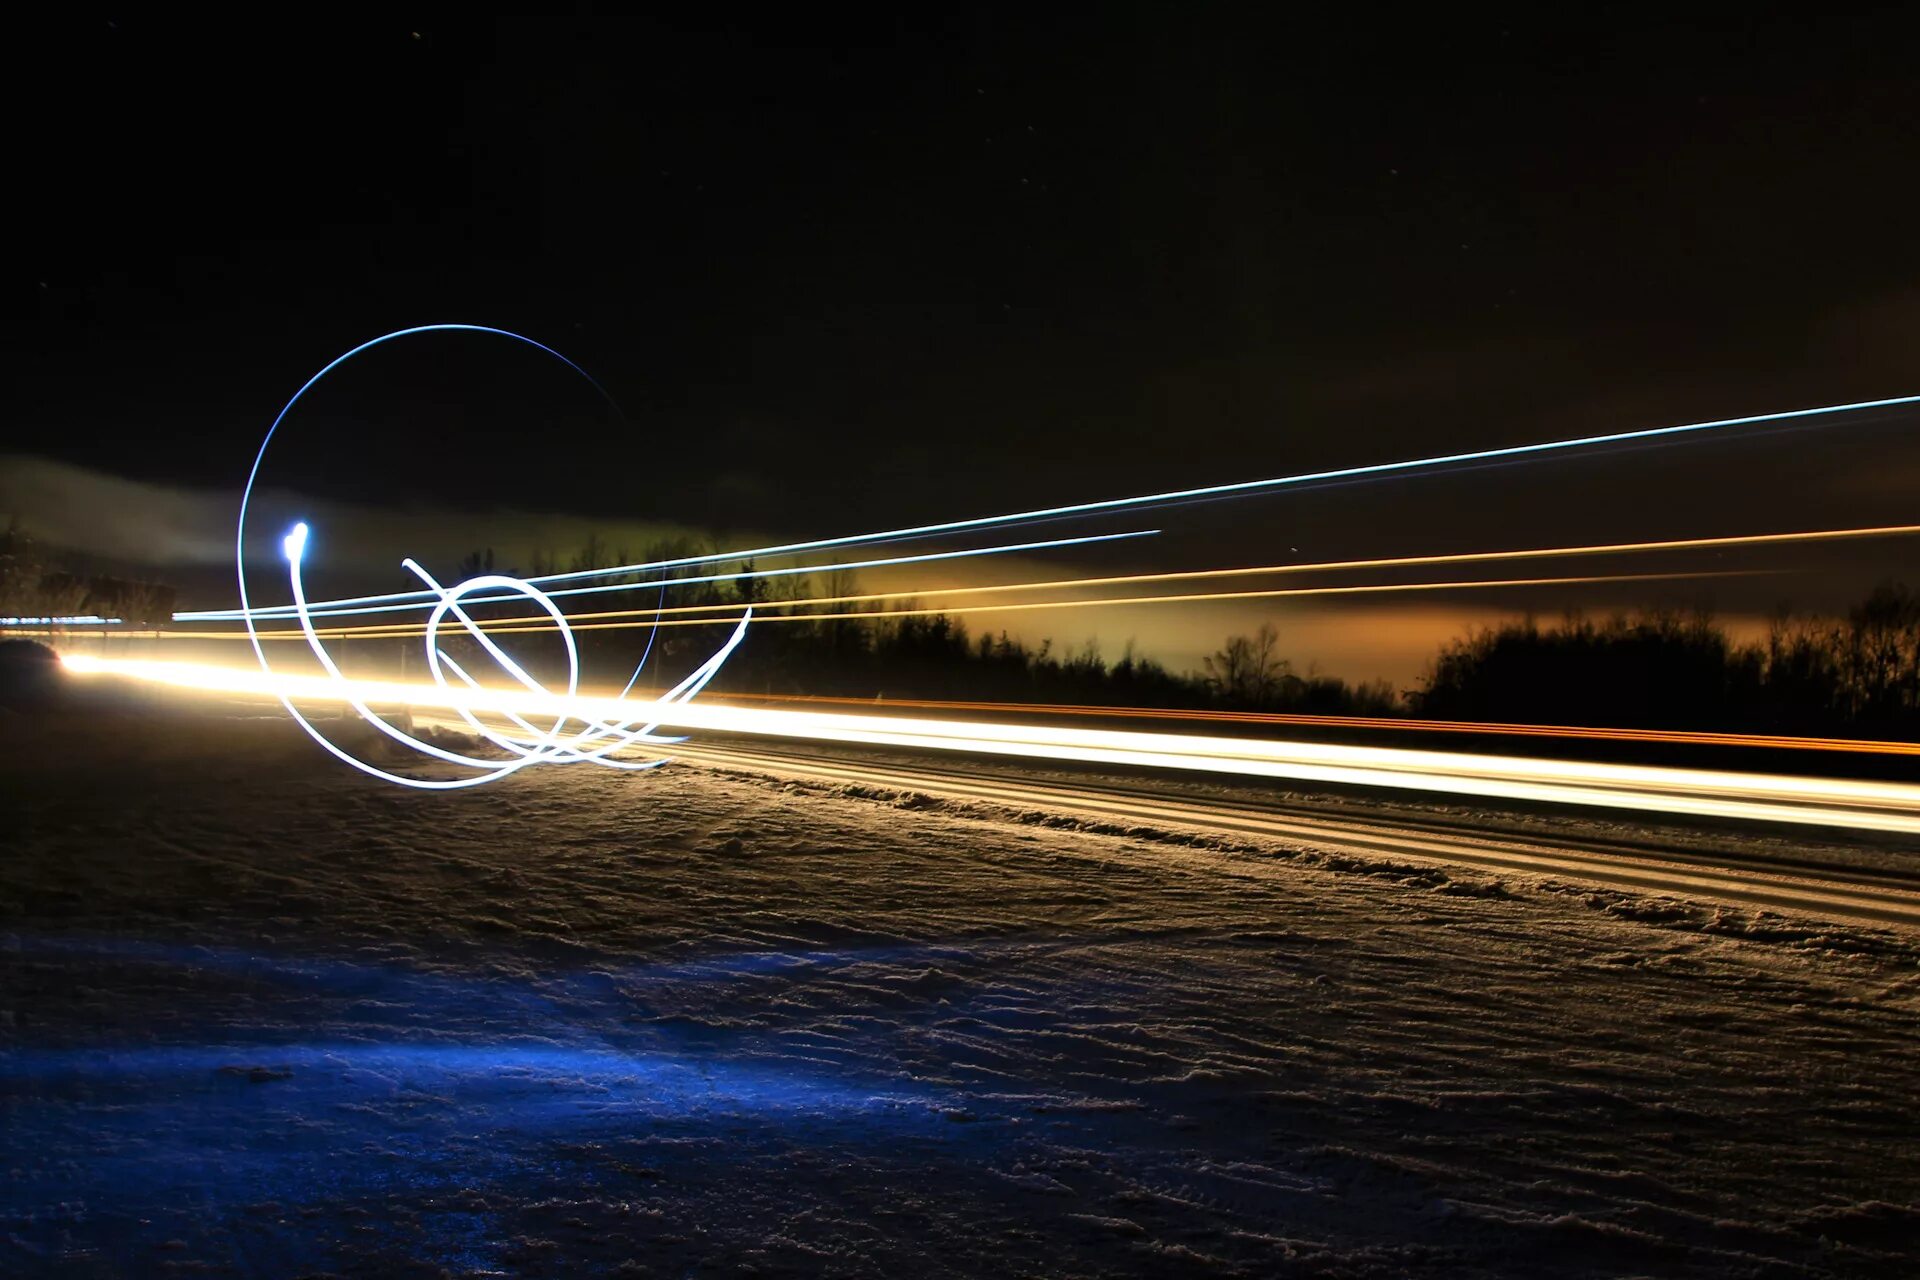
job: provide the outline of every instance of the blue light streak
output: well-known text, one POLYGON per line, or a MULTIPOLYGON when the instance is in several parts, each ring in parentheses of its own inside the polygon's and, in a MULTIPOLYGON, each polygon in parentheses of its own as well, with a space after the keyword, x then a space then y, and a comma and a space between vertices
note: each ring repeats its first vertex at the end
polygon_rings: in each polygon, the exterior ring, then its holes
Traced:
MULTIPOLYGON (((1494 460, 1526 458, 1582 448, 1675 437, 1737 427, 1811 419, 1873 409, 1920 405, 1920 394, 1840 404, 1453 453, 1051 507, 723 553, 543 575, 526 580, 540 584, 709 563, 802 553, 856 545, 907 540, 992 527, 1212 499, 1334 481, 1373 478, 1494 460)), ((395 596, 319 601, 317 607, 385 599, 425 600, 425 593, 403 593, 395 596)), ((177 622, 213 616, 179 614, 177 622)))
POLYGON ((0 626, 89 626, 122 625, 124 620, 96 615, 64 615, 60 616, 0 616, 0 626))
MULTIPOLYGON (((819 565, 789 567, 565 589, 542 593, 550 598, 683 586, 921 563, 1087 545, 1156 536, 1162 531, 1151 529, 996 545, 987 547, 819 565)), ((432 592, 400 592, 322 602, 309 609, 313 617, 355 616, 432 608, 432 592), (408 601, 384 604, 380 601, 408 601)), ((174 621, 237 621, 248 615, 243 610, 208 610, 173 614, 174 621)), ((296 613, 294 605, 251 610, 254 619, 292 618, 296 613)), ((515 598, 512 594, 468 600, 470 604, 495 602, 515 598)), ((533 583, 551 580, 547 578, 515 579, 533 583)))

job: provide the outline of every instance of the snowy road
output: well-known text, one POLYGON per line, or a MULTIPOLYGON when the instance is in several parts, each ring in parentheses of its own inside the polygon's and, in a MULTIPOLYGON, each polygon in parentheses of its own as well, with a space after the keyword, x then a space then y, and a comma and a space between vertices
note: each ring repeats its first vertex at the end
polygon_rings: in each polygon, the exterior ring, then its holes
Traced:
POLYGON ((692 746, 683 754, 694 761, 782 776, 892 789, 1027 811, 1072 814, 1103 822, 1242 834, 1306 842, 1323 849, 1414 858, 1447 865, 1549 876, 1698 900, 1765 906, 1817 917, 1920 927, 1920 874, 1753 853, 1724 847, 1706 852, 1650 837, 1604 839, 1587 832, 1549 839, 1525 838, 1483 814, 1474 819, 1367 815, 1350 805, 1330 817, 1328 805, 1250 798, 1253 787, 1226 794, 1195 795, 1172 782, 1053 775, 1043 779, 987 761, 900 758, 754 746, 692 746))
MULTIPOLYGON (((333 765, 279 718, 157 724, 131 717, 0 735, 0 779, 13 811, 0 837, 0 1274, 12 1276, 983 1276, 1912 1277, 1920 1258, 1920 930, 1478 866, 1457 859, 1473 811, 1368 801, 1374 820, 1449 846, 1447 860, 1367 847, 1338 796, 1315 799, 1326 839, 1010 806, 1019 776, 999 774, 993 799, 701 762, 634 776, 552 769, 455 796, 405 793, 333 765)), ((1912 852, 1876 843, 1695 833, 1694 853, 1914 871, 1912 852)), ((1517 842, 1573 852, 1628 843, 1640 827, 1537 814, 1517 842)), ((1269 796, 1297 824, 1308 796, 1269 796)), ((1059 802, 1051 774, 1024 779, 1059 802)))

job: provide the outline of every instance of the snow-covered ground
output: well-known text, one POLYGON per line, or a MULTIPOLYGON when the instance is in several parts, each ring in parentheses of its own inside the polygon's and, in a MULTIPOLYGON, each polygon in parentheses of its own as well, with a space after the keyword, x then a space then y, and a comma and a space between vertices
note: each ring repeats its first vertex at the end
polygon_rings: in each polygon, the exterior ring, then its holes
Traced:
POLYGON ((1920 1272, 1920 937, 1254 843, 1113 835, 901 796, 855 794, 684 765, 641 776, 544 769, 473 794, 405 794, 334 765, 278 719, 203 721, 140 713, 88 724, 5 721, 0 888, 0 1070, 6 1177, 0 1196, 0 1275, 520 1275, 1569 1275, 1910 1276, 1920 1272))

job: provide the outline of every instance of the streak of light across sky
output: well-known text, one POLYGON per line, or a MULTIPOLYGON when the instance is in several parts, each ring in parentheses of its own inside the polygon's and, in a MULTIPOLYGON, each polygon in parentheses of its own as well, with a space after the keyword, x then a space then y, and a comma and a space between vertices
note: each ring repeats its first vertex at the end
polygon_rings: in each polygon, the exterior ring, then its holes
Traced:
MULTIPOLYGON (((939 615, 962 615, 1078 608, 1306 597, 1322 597, 1564 585, 1686 580, 1754 576, 1769 571, 1739 570, 1480 580, 1462 580, 1187 593, 1108 598, 1094 597, 1061 600, 826 613, 755 616, 755 624, 800 623, 840 620, 872 620, 939 615)), ((581 622, 569 616, 566 630, 581 631, 710 626, 736 622, 739 606, 733 606, 733 616, 654 619, 649 609, 646 617, 617 622, 581 622)), ((314 629, 312 635, 329 638, 403 638, 425 634, 421 625, 403 627, 314 629)), ((558 624, 551 619, 510 619, 510 624, 473 622, 473 628, 495 635, 530 634, 559 630, 558 624)), ((242 632, 166 632, 171 639, 249 639, 242 632)), ((303 629, 254 632, 258 639, 305 639, 311 634, 303 629)))
MULTIPOLYGON (((1041 580, 1003 584, 811 597, 789 600, 755 602, 760 621, 770 621, 767 611, 891 600, 972 596, 1051 589, 1098 589, 1102 587, 1223 578, 1415 567, 1486 562, 1824 542, 1920 534, 1920 525, 1899 525, 1652 541, 1302 563, 1041 580)), ((579 623, 618 618, 737 613, 737 605, 689 605, 569 614, 570 622, 579 623)), ((418 623, 364 625, 321 633, 359 637, 419 634, 418 623)), ((489 630, 540 619, 526 615, 480 621, 477 625, 489 630)), ((1085 604, 1138 603, 1095 598, 1085 604)), ((1149 599, 1180 600, 1192 597, 1171 595, 1149 599)), ((1556 579, 1547 581, 1588 581, 1584 579, 1556 579)))
MULTIPOLYGON (((1904 396, 1483 449, 1101 500, 1037 508, 1015 512, 703 555, 543 575, 525 580, 537 584, 643 572, 700 564, 804 553, 860 544, 907 540, 1036 521, 1098 515, 1123 510, 1244 495, 1327 482, 1386 477, 1489 461, 1530 458, 1580 449, 1675 438, 1741 427, 1817 421, 1852 412, 1920 405, 1920 396, 1904 396)), ((413 591, 312 602, 316 611, 351 605, 408 602, 431 608, 432 593, 413 591)), ((500 334, 545 350, 550 349, 517 335, 479 326, 448 325, 420 329, 450 328, 500 334)), ((301 394, 327 371, 355 353, 349 351, 308 382, 301 394)), ((175 620, 214 620, 216 615, 201 611, 175 620)), ((238 618, 239 611, 218 611, 218 618, 238 618)))
MULTIPOLYGON (((810 573, 897 566, 1115 542, 1155 536, 1160 530, 1140 530, 997 545, 986 547, 811 566, 789 567, 573 588, 542 593, 549 598, 639 590, 789 576, 810 573)), ((421 608, 421 603, 335 608, 313 608, 307 612, 310 617, 343 616, 409 611, 421 608)), ((175 621, 242 620, 241 610, 216 610, 175 613, 175 621)), ((252 610, 255 619, 291 618, 298 612, 292 604, 252 610)), ((470 598, 467 604, 480 604, 519 599, 510 593, 470 598)))
POLYGON ((110 676, 234 696, 272 697, 309 703, 381 705, 594 724, 643 718, 662 727, 820 741, 1291 780, 1743 820, 1920 834, 1920 785, 1302 742, 882 715, 860 715, 667 700, 648 702, 542 691, 276 674, 255 667, 181 661, 118 659, 69 654, 62 661, 78 676, 110 676))
MULTIPOLYGON (((277 696, 296 722, 328 752, 374 777, 432 791, 479 785, 533 764, 594 763, 627 770, 660 764, 623 759, 628 748, 671 743, 659 729, 708 729, 826 740, 1380 785, 1588 805, 1627 805, 1718 816, 1764 816, 1785 801, 1790 821, 1858 825, 1881 812, 1879 784, 1836 784, 1809 778, 1727 782, 1733 776, 1663 769, 1661 776, 1610 766, 1293 742, 1253 742, 1101 729, 888 717, 757 707, 690 705, 747 633, 755 611, 747 606, 722 646, 679 685, 654 700, 627 700, 654 650, 652 638, 618 698, 582 696, 576 631, 712 626, 718 605, 666 606, 667 588, 1056 550, 1152 536, 1153 528, 761 569, 756 560, 1217 500, 1321 483, 1349 483, 1751 426, 1824 420, 1840 414, 1920 403, 1912 396, 1609 433, 1161 492, 644 563, 591 567, 527 578, 487 572, 446 587, 411 557, 402 563, 426 589, 311 602, 302 577, 312 526, 297 520, 280 541, 290 574, 292 604, 253 608, 247 571, 248 511, 275 435, 307 392, 330 372, 367 349, 412 334, 449 330, 501 336, 553 356, 607 394, 580 366, 543 344, 509 331, 474 325, 432 325, 397 331, 363 343, 325 365, 285 403, 262 439, 242 493, 234 546, 238 609, 176 612, 174 622, 242 622, 260 668, 243 676, 206 664, 71 659, 71 669, 277 696), (471 771, 460 777, 411 777, 355 755, 325 735, 295 704, 316 699, 344 703, 380 733, 435 761, 471 771), (322 636, 345 638, 423 636, 433 689, 346 676, 322 636), (388 722, 373 710, 376 701, 449 709, 504 756, 504 762, 460 753, 388 722), (499 635, 557 631, 567 657, 564 690, 549 690, 493 639, 499 635), (442 645, 442 627, 452 623, 519 687, 503 692, 486 686, 442 645), (654 591, 653 607, 568 617, 552 597, 654 591), (262 641, 304 639, 324 677, 274 672, 262 641), (322 633, 315 619, 415 611, 428 610, 423 623, 345 625, 322 633), (520 601, 543 614, 475 619, 472 608, 520 601), (716 565, 724 571, 662 577, 669 569, 716 565), (298 630, 262 632, 264 620, 297 621, 298 630), (553 720, 543 732, 528 717, 553 720)), ((1357 583, 1126 595, 1096 594, 1120 586, 1340 570, 1384 570, 1561 557, 1743 547, 1913 534, 1920 526, 1902 525, 1155 572, 936 589, 941 598, 1022 591, 1074 592, 1064 598, 924 605, 909 591, 774 601, 763 622, 871 621, 934 614, 971 615, 1082 608, 1739 577, 1777 571, 1765 568, 1357 583), (838 612, 798 612, 833 604, 870 606, 838 612)))

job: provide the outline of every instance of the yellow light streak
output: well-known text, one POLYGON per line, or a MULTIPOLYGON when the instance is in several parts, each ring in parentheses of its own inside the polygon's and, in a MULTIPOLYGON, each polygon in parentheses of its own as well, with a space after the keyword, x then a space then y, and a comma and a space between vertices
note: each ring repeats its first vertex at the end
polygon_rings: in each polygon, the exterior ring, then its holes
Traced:
POLYGON ((420 682, 350 680, 265 673, 257 667, 168 660, 115 659, 74 654, 63 658, 68 670, 80 676, 116 676, 194 690, 325 703, 345 702, 350 694, 367 703, 622 723, 642 718, 666 728, 1270 778, 1731 819, 1920 833, 1920 785, 1317 743, 1057 726, 745 707, 709 702, 638 701, 598 696, 566 696, 525 689, 443 688, 420 682))
MULTIPOLYGON (((873 620, 936 615, 960 615, 1059 609, 1407 592, 1701 579, 1760 575, 1768 570, 1741 570, 1380 584, 1090 598, 1065 600, 828 613, 761 616, 756 603, 754 624, 804 623, 837 620, 873 620)), ((710 626, 736 623, 744 606, 735 605, 721 616, 654 620, 652 616, 621 622, 577 622, 570 618, 568 625, 573 632, 668 627, 710 626)), ((316 629, 320 637, 347 639, 405 638, 424 634, 424 628, 414 623, 399 631, 388 627, 316 629)), ((492 634, 527 634, 556 631, 553 622, 516 618, 477 623, 492 634)), ((244 632, 168 632, 169 637, 203 639, 248 639, 244 632)), ((304 633, 296 629, 257 632, 262 640, 303 640, 304 633)))
MULTIPOLYGON (((1083 589, 1205 579, 1493 562, 1502 560, 1556 558, 1834 541, 1920 534, 1920 525, 1897 525, 1791 532, 1396 557, 1040 580, 1007 584, 810 597, 792 600, 755 602, 755 614, 766 620, 765 611, 907 599, 941 598, 1054 589, 1083 589)), ((705 604, 598 611, 568 615, 582 622, 617 618, 701 615, 724 619, 730 611, 737 614, 738 606, 705 604)), ((356 625, 319 631, 324 636, 370 637, 381 634, 420 635, 418 623, 356 625)), ((544 620, 538 614, 481 621, 483 629, 544 620)), ((852 616, 904 616, 863 612, 852 616)), ((1152 597, 1171 600, 1190 598, 1185 596, 1152 597)), ((1591 581, 1572 577, 1563 581, 1591 581)), ((812 617, 846 617, 842 614, 812 617)))
POLYGON ((732 700, 966 712, 1184 721, 1256 725, 1521 736, 1707 746, 1722 746, 1920 756, 1920 743, 1911 742, 1680 730, 1417 719, 1410 717, 1377 717, 1118 706, 897 698, 875 699, 820 695, 728 693, 732 700))

